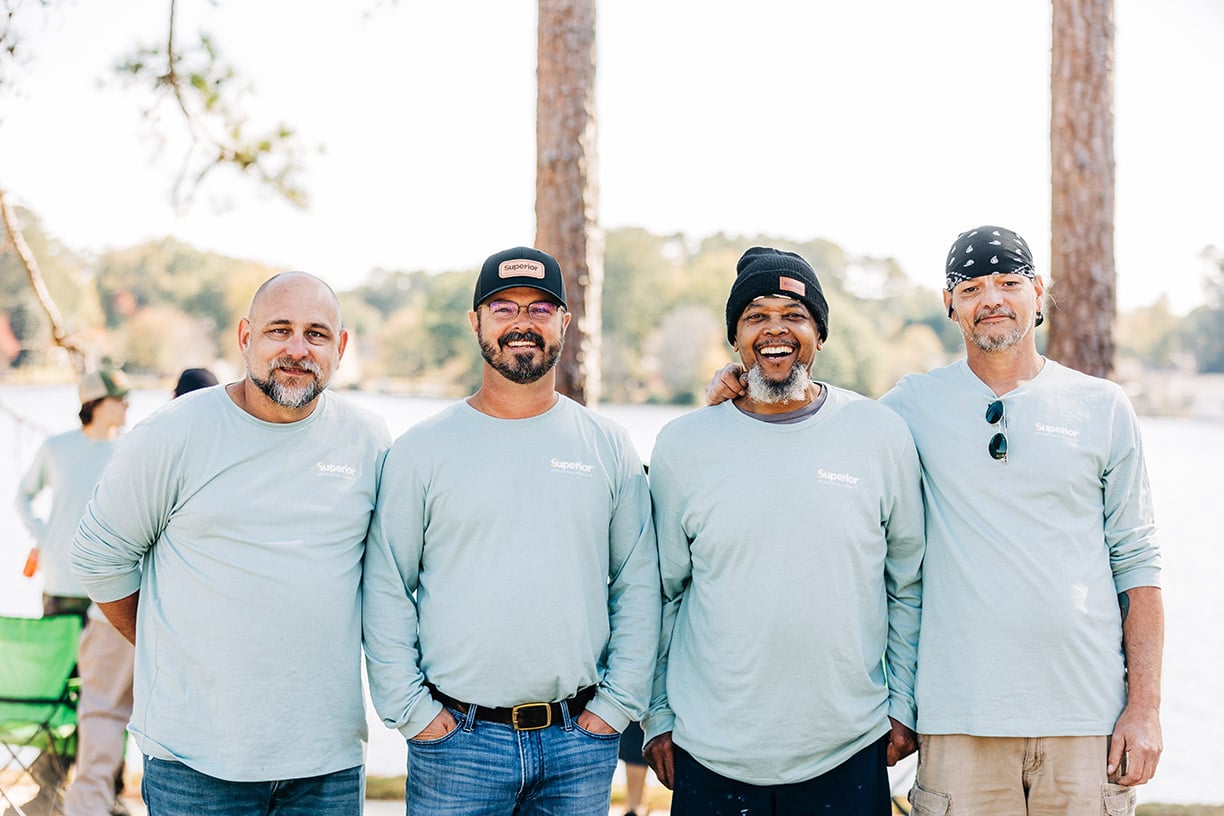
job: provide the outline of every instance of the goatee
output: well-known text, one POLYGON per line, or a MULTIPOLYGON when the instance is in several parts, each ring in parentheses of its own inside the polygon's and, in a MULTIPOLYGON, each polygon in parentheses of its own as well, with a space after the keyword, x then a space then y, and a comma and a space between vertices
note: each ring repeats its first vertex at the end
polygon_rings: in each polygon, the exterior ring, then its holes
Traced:
POLYGON ((773 381, 766 378, 758 361, 748 372, 748 396, 752 401, 762 404, 777 404, 802 400, 806 398, 811 379, 806 367, 799 363, 795 363, 787 377, 783 380, 773 381))

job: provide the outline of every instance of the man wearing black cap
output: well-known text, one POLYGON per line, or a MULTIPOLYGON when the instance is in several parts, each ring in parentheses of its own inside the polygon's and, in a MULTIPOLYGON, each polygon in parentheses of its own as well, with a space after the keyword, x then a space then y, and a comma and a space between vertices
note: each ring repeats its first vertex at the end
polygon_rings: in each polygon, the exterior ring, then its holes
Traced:
POLYGON ((886 766, 915 749, 913 687, 921 604, 922 504, 917 454, 903 420, 876 402, 810 378, 810 369, 828 334, 828 307, 813 269, 797 254, 754 246, 740 258, 726 310, 728 336, 748 372, 745 393, 730 403, 701 409, 670 422, 659 434, 652 456, 651 483, 664 596, 660 651, 650 710, 644 722, 647 758, 663 783, 673 789, 672 812, 675 816, 753 813, 796 814, 823 811, 881 816, 890 812, 886 766))
POLYGON ((1162 751, 1158 713, 1163 626, 1159 554, 1138 423, 1126 395, 1116 384, 1069 369, 1038 354, 1034 329, 1041 324, 1046 291, 1024 239, 1009 229, 987 225, 960 234, 948 252, 943 304, 965 337, 966 359, 927 374, 907 376, 881 400, 906 418, 921 456, 926 493, 928 549, 918 682, 920 761, 911 803, 934 813, 1123 813, 1135 806, 1132 787, 1150 780, 1162 751))
POLYGON ((552 255, 519 246, 490 256, 481 269, 468 318, 485 361, 478 392, 410 430, 395 443, 385 464, 364 567, 364 636, 372 700, 384 721, 408 739, 408 814, 498 813, 606 816, 621 729, 642 716, 648 700, 660 614, 657 559, 644 469, 624 429, 555 392, 555 367, 570 318, 560 267, 552 255))

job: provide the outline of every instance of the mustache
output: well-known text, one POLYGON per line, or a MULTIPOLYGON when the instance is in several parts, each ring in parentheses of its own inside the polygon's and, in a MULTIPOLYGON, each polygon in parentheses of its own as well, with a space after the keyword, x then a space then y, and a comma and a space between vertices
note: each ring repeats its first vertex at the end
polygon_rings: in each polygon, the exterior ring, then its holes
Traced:
POLYGON ((296 360, 286 357, 282 357, 272 361, 270 365, 270 371, 289 369, 298 369, 307 371, 317 377, 321 376, 321 370, 317 364, 308 359, 296 360))
POLYGON ((1017 317, 1014 311, 1006 308, 1000 308, 992 310, 978 313, 975 317, 974 321, 975 325, 988 318, 1002 316, 1008 317, 1014 319, 1017 317))
POLYGON ((498 340, 499 347, 505 349, 506 345, 511 342, 524 341, 529 341, 542 349, 546 346, 543 336, 536 332, 528 330, 529 331, 511 331, 501 336, 498 340))

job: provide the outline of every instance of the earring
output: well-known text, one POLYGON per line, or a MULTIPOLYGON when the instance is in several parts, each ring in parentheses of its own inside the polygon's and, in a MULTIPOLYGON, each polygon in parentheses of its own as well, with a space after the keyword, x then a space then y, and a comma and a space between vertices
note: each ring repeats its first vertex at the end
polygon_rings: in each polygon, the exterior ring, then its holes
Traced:
POLYGON ((1035 319, 1035 327, 1041 326, 1044 321, 1044 317, 1042 311, 1037 311, 1035 319))

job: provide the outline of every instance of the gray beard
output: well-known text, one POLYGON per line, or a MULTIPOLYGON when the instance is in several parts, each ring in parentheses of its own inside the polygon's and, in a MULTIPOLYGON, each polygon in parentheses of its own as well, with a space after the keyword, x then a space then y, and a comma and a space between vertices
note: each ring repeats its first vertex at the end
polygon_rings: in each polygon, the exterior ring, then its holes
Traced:
POLYGON ((254 374, 248 361, 246 368, 248 376, 257 387, 276 404, 291 409, 298 409, 304 407, 314 401, 326 387, 326 383, 320 383, 320 372, 314 364, 308 361, 297 363, 298 366, 310 371, 315 375, 315 379, 307 385, 298 387, 289 386, 274 379, 273 374, 277 369, 279 361, 274 361, 269 371, 268 379, 261 379, 254 374))
POLYGON ((967 335, 967 339, 982 351, 987 352, 999 351, 1013 347, 1025 336, 1027 332, 1035 326, 1035 316, 1034 322, 1025 328, 1017 328, 1001 335, 994 336, 983 334, 973 331, 967 335))
POLYGON ((748 396, 752 401, 762 404, 777 404, 805 400, 811 380, 808 371, 803 365, 795 363, 786 379, 779 381, 770 381, 765 378, 759 363, 755 363, 748 373, 748 396))

